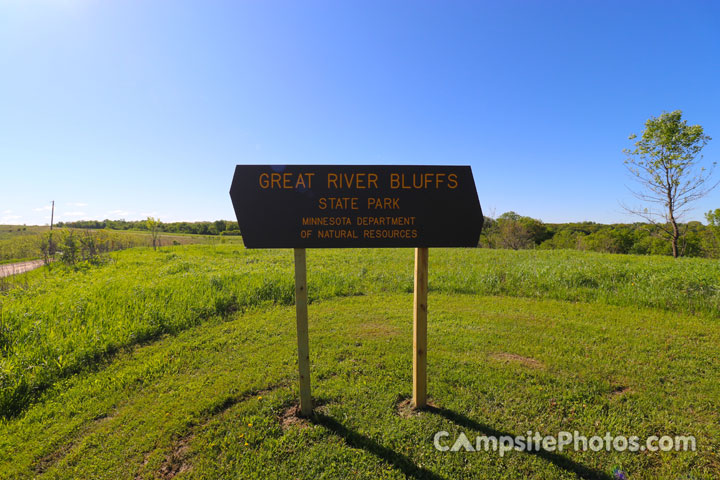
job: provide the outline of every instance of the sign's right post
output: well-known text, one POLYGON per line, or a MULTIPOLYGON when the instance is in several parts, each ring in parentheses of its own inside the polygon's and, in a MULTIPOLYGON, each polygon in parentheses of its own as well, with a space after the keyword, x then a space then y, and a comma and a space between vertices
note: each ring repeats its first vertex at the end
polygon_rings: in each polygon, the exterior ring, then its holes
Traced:
POLYGON ((299 378, 300 390, 300 403, 301 415, 307 417, 311 415, 312 411, 312 403, 310 381, 309 344, 308 319, 308 311, 307 307, 308 301, 306 271, 306 250, 303 248, 294 248, 295 272, 295 295, 296 311, 297 333, 299 378))
POLYGON ((427 305, 428 283, 428 261, 429 253, 427 247, 415 248, 414 303, 413 312, 414 316, 413 331, 413 391, 412 400, 415 408, 422 408, 426 406, 427 400, 427 305))

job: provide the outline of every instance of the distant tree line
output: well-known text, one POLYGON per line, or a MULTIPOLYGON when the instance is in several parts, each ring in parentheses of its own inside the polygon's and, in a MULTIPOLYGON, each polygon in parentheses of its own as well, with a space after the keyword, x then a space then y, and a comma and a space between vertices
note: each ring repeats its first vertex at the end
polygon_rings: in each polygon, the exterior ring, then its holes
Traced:
MULTIPOLYGON (((668 255, 673 255, 673 245, 667 239, 661 226, 645 223, 619 224, 601 224, 590 222, 552 224, 511 212, 507 212, 495 219, 485 217, 485 224, 480 240, 480 246, 488 248, 529 249, 574 249, 609 253, 668 255)), ((706 214, 709 225, 694 221, 678 225, 682 234, 678 241, 679 256, 720 258, 720 210, 706 214)))
MULTIPOLYGON (((522 249, 573 249, 609 253, 634 254, 673 255, 673 248, 661 226, 647 223, 615 224, 602 224, 591 222, 565 223, 546 223, 511 211, 501 215, 496 219, 485 217, 485 223, 478 246, 489 248, 522 249)), ((679 224, 681 235, 678 241, 679 256, 720 258, 720 209, 707 213, 708 226, 696 221, 679 224)), ((155 228, 164 233, 214 235, 241 235, 235 221, 218 220, 213 222, 188 222, 158 223, 155 228)), ((88 220, 84 221, 58 223, 59 227, 83 229, 101 229, 151 231, 148 221, 105 220, 99 221, 88 220)))
MULTIPOLYGON (((241 235, 236 221, 217 220, 213 222, 172 222, 168 223, 160 222, 154 228, 163 233, 188 234, 211 235, 241 235)), ((130 230, 141 231, 151 231, 152 229, 148 224, 147 220, 132 221, 122 220, 110 220, 106 219, 101 221, 95 220, 85 220, 70 222, 62 222, 58 223, 58 227, 63 228, 94 229, 130 230)))

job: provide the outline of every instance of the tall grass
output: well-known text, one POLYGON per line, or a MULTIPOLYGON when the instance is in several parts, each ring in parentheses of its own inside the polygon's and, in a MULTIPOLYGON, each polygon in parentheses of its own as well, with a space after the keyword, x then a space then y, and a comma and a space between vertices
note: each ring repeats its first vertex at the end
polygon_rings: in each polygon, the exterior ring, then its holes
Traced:
MULTIPOLYGON (((191 327, 211 318, 223 318, 235 312, 275 304, 290 305, 293 301, 292 253, 287 250, 247 250, 237 245, 193 246, 159 249, 138 248, 115 253, 112 262, 79 270, 55 267, 36 270, 23 277, 27 287, 0 293, 0 416, 8 418, 19 413, 57 380, 95 365, 122 348, 191 327)), ((430 255, 430 291, 449 293, 537 297, 602 304, 629 305, 703 314, 711 321, 720 317, 720 263, 706 260, 588 253, 572 251, 525 251, 433 249, 430 255)), ((412 291, 412 250, 310 250, 308 257, 310 302, 333 297, 376 293, 412 291)))
MULTIPOLYGON (((4 225, 0 225, 0 264, 16 262, 43 258, 43 250, 47 250, 47 236, 50 232, 49 227, 33 226, 28 227, 4 225)), ((79 239, 85 237, 93 239, 94 243, 106 250, 115 251, 135 247, 152 245, 152 240, 149 232, 135 231, 121 231, 106 229, 91 230, 90 229, 55 229, 52 233, 55 245, 66 235, 71 232, 79 239)), ((173 234, 161 234, 158 239, 158 245, 163 246, 196 244, 242 244, 242 237, 210 235, 173 234)))
POLYGON ((8 263, 41 258, 40 240, 42 233, 29 233, 29 234, 13 236, 13 237, 0 238, 0 263, 8 263))

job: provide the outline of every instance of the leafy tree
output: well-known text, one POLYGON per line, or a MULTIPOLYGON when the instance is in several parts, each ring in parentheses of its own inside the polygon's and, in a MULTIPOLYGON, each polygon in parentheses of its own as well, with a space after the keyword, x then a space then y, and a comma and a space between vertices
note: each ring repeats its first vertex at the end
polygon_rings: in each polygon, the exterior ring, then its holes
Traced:
POLYGON ((77 238, 72 230, 63 230, 61 244, 58 246, 61 250, 60 258, 62 262, 68 265, 75 265, 77 261, 78 253, 80 249, 80 246, 77 238))
POLYGON ((226 230, 226 222, 223 220, 216 220, 214 223, 215 231, 219 234, 226 230))
POLYGON ((152 217, 147 217, 145 223, 146 227, 151 234, 152 239, 152 243, 153 249, 157 249, 157 244, 160 231, 161 224, 160 220, 152 217))
POLYGON ((618 234, 614 229, 603 229, 583 237, 578 242, 578 248, 582 250, 589 250, 598 252, 615 253, 625 253, 622 248, 624 248, 622 235, 618 234))
POLYGON ((39 243, 39 248, 42 255, 43 259, 45 265, 49 265, 54 255, 54 243, 52 237, 52 232, 48 232, 40 236, 39 243))
POLYGON ((490 244, 497 248, 518 249, 530 248, 533 244, 532 233, 521 221, 522 217, 513 211, 502 214, 495 222, 492 234, 490 234, 490 244))
POLYGON ((513 211, 509 211, 504 213, 499 216, 497 220, 499 221, 506 220, 518 221, 523 217, 517 213, 513 211))
POLYGON ((542 242, 541 248, 546 249, 577 249, 579 239, 584 236, 582 233, 574 232, 569 229, 562 229, 553 234, 551 231, 551 238, 550 238, 542 242))
POLYGON ((711 232, 713 237, 713 241, 714 245, 712 247, 716 255, 720 253, 720 208, 713 210, 709 211, 705 214, 705 217, 708 222, 708 227, 711 232))
POLYGON ((535 245, 540 245, 544 241, 552 237, 552 234, 547 227, 542 221, 529 217, 522 217, 517 221, 530 233, 530 238, 535 245))
MULTIPOLYGON (((627 157, 625 164, 629 172, 640 185, 640 190, 631 190, 634 196, 643 202, 650 202, 650 208, 633 208, 625 207, 628 211, 641 217, 660 228, 672 245, 672 253, 674 257, 680 256, 679 241, 682 235, 678 223, 683 214, 687 212, 690 203, 706 195, 718 184, 708 182, 713 171, 700 167, 699 163, 702 158, 701 151, 711 138, 705 134, 701 125, 689 125, 682 118, 682 112, 677 110, 647 120, 642 135, 634 144, 634 148, 623 150, 627 157), (653 210, 652 205, 660 206, 660 210, 653 210)), ((638 136, 633 134, 628 138, 633 141, 638 136)))

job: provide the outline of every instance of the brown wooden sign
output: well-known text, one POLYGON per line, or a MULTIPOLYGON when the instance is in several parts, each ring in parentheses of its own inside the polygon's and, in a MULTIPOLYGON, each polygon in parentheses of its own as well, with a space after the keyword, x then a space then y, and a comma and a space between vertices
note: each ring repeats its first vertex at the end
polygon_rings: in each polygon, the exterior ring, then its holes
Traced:
POLYGON ((470 166, 366 166, 344 165, 237 165, 230 193, 245 246, 249 248, 341 248, 392 247, 473 247, 477 245, 483 222, 483 216, 470 166))
POLYGON ((230 193, 245 246, 249 248, 294 248, 295 262, 295 286, 300 398, 301 415, 312 415, 308 325, 306 263, 306 248, 371 247, 415 247, 415 271, 413 321, 413 404, 418 409, 427 405, 427 327, 428 247, 476 247, 483 224, 483 218, 471 169, 467 166, 423 166, 237 165, 230 193))

